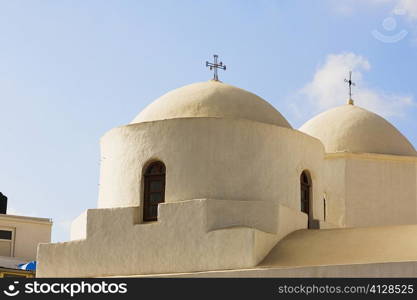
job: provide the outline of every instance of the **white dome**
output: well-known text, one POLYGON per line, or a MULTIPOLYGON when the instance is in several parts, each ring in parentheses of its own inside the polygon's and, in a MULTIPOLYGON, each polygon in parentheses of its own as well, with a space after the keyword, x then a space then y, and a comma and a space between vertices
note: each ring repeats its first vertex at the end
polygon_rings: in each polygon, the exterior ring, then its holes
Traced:
POLYGON ((376 114, 355 105, 346 105, 334 108, 322 113, 305 123, 299 130, 319 139, 324 145, 327 153, 340 152, 373 153, 412 156, 416 155, 416 151, 411 143, 396 128, 383 118, 376 114))
POLYGON ((236 119, 246 119, 275 125, 283 127, 292 128, 285 118, 271 105, 266 101, 254 94, 242 89, 217 81, 209 80, 211 81, 191 84, 171 91, 162 96, 146 107, 131 123, 136 123, 167 119, 182 118, 207 117, 229 118, 236 119))

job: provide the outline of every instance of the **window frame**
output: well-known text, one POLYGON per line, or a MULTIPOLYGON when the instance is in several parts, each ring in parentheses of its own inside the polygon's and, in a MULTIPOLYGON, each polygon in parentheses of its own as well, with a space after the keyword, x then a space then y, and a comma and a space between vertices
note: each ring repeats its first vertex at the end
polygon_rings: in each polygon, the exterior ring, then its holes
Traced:
POLYGON ((11 232, 11 239, 0 239, 1 242, 9 242, 10 244, 10 255, 7 257, 14 257, 15 247, 15 228, 12 227, 0 226, 0 230, 9 231, 11 232))
POLYGON ((165 202, 166 175, 166 168, 165 164, 161 161, 153 161, 146 166, 143 175, 144 186, 143 193, 143 208, 142 212, 143 212, 142 218, 143 222, 154 222, 158 220, 158 213, 157 209, 159 204, 165 202), (153 182, 157 182, 162 181, 161 189, 156 191, 152 191, 151 186, 153 182), (152 204, 151 199, 151 194, 158 194, 161 196, 161 200, 156 203, 157 204, 152 204), (156 207, 156 214, 152 215, 148 213, 150 207, 156 207), (151 171, 155 166, 159 166, 160 172, 156 173, 152 173, 151 171))

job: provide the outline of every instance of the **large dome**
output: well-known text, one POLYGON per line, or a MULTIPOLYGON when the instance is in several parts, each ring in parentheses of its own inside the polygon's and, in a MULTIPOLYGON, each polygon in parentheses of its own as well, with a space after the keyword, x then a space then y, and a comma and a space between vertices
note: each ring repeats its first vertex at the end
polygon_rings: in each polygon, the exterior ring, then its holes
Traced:
POLYGON ((347 104, 343 106, 331 109, 322 113, 305 123, 299 130, 323 141, 327 153, 340 152, 373 153, 412 156, 416 155, 416 151, 412 145, 396 128, 383 118, 376 114, 357 106, 347 104))
POLYGON ((209 80, 211 81, 191 84, 171 91, 162 96, 145 108, 131 123, 136 123, 177 118, 206 117, 230 118, 235 119, 246 119, 275 125, 290 128, 292 128, 285 118, 270 104, 258 96, 245 90, 217 81, 209 80))

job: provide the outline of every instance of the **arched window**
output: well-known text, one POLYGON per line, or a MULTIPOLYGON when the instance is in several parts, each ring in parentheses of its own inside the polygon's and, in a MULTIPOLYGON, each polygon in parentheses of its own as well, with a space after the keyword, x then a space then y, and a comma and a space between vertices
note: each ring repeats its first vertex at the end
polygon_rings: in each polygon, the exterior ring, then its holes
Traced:
POLYGON ((311 216, 310 209, 310 202, 311 182, 310 177, 307 171, 303 171, 300 176, 300 182, 301 202, 301 211, 307 214, 309 222, 308 223, 310 229, 310 221, 311 216))
POLYGON ((143 216, 143 221, 157 221, 158 205, 159 203, 163 203, 165 198, 165 166, 162 162, 158 161, 150 164, 147 168, 144 174, 144 193, 143 216))

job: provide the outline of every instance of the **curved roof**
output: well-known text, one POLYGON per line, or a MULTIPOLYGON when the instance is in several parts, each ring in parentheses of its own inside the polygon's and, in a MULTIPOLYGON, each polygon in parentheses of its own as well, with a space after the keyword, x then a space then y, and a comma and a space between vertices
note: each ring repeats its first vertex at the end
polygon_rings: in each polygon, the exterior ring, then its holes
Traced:
POLYGON ((305 123, 299 130, 319 139, 324 145, 327 153, 340 152, 374 153, 413 156, 417 154, 413 146, 404 135, 400 133, 397 129, 382 117, 358 106, 349 104, 331 109, 322 113, 305 123))
POLYGON ((211 81, 191 84, 171 91, 162 96, 149 105, 141 112, 136 117, 130 124, 151 121, 177 118, 198 117, 217 117, 222 118, 245 119, 266 123, 289 128, 292 128, 286 119, 270 104, 258 96, 245 90, 217 81, 209 80, 211 81))

